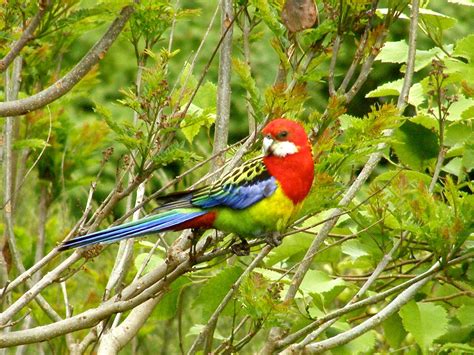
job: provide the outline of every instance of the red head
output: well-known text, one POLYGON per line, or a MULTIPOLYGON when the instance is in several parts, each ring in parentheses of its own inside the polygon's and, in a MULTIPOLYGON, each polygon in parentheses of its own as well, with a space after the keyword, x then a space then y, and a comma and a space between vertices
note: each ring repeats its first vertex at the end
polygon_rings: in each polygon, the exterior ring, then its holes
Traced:
POLYGON ((307 195, 311 187, 314 176, 314 164, 312 156, 311 147, 304 129, 300 123, 286 119, 280 118, 272 121, 262 130, 264 137, 263 144, 264 156, 264 162, 270 173, 277 179, 286 195, 296 204, 301 202, 307 195))
POLYGON ((304 129, 299 123, 286 119, 280 118, 274 120, 267 124, 262 131, 264 138, 263 146, 265 155, 275 155, 279 157, 284 157, 296 153, 305 148, 309 148, 309 143, 308 138, 304 129))

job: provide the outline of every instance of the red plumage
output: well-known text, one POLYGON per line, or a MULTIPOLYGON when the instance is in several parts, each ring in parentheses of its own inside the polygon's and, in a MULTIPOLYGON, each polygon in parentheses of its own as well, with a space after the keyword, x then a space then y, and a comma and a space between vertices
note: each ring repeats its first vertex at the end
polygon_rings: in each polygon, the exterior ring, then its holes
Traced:
POLYGON ((271 175, 275 177, 280 184, 286 196, 292 200, 295 204, 302 202, 310 191, 314 176, 314 166, 311 147, 306 134, 302 126, 296 122, 284 119, 277 119, 270 122, 263 130, 263 134, 268 135, 277 140, 291 142, 297 147, 298 152, 281 157, 274 155, 268 155, 264 157, 264 162, 271 175), (282 132, 288 132, 285 137, 279 138, 282 132))

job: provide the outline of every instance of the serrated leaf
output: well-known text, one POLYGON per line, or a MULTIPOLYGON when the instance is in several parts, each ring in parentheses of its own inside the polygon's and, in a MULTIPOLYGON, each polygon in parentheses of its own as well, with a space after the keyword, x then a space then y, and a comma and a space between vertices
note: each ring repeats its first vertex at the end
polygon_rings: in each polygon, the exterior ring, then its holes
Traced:
POLYGON ((458 21, 454 18, 432 10, 424 8, 420 8, 419 13, 421 20, 429 27, 436 27, 441 30, 445 30, 450 28, 454 26, 458 21))
POLYGON ((403 327, 401 317, 396 313, 385 320, 382 325, 384 332, 385 338, 389 345, 393 348, 397 349, 406 336, 407 333, 403 327))
POLYGON ((305 276, 300 286, 300 289, 308 293, 324 293, 332 291, 335 287, 345 287, 346 285, 345 281, 339 278, 334 279, 330 278, 327 274, 321 271, 313 270, 309 270, 305 276))
POLYGON ((195 299, 193 303, 195 307, 201 307, 202 311, 202 315, 204 319, 208 319, 212 314, 227 293, 231 288, 233 283, 236 281, 243 271, 242 267, 236 266, 226 268, 217 274, 209 279, 201 289, 198 296, 195 299))
POLYGON ((417 115, 417 116, 410 118, 410 121, 414 123, 419 124, 426 128, 430 129, 431 131, 436 132, 439 130, 439 123, 437 119, 432 116, 424 115, 417 115))
POLYGON ((265 259, 265 265, 270 267, 295 255, 305 252, 313 240, 315 238, 309 234, 298 233, 293 235, 286 237, 283 241, 281 245, 273 249, 269 255, 265 259))
POLYGON ((403 82, 403 78, 398 80, 382 84, 375 89, 369 92, 365 97, 368 98, 387 96, 398 96, 400 92, 403 82))
POLYGON ((342 248, 341 249, 343 253, 351 257, 352 260, 356 260, 361 257, 370 255, 369 251, 367 249, 360 241, 355 239, 351 239, 342 244, 342 248))
POLYGON ((467 98, 461 95, 460 94, 457 101, 453 103, 449 109, 449 114, 447 118, 450 121, 458 121, 469 118, 470 113, 469 111, 474 105, 474 99, 472 98, 467 98), (465 114, 467 113, 468 115, 465 114))
POLYGON ((462 162, 462 158, 458 157, 455 158, 450 160, 442 169, 444 171, 450 174, 452 174, 459 177, 463 174, 462 167, 463 166, 462 162))
POLYGON ((464 152, 462 160, 462 164, 464 167, 468 172, 474 169, 474 134, 470 134, 472 135, 466 140, 464 147, 464 152))
POLYGON ((417 343, 423 351, 426 351, 433 342, 447 331, 449 321, 446 310, 442 307, 433 303, 418 303, 412 300, 399 311, 404 328, 413 335, 417 343))
POLYGON ((192 103, 189 107, 186 117, 182 120, 180 124, 181 130, 188 142, 192 144, 193 140, 199 132, 202 127, 209 127, 215 122, 216 116, 213 109, 207 111, 193 104, 192 103))
POLYGON ((396 142, 392 144, 394 151, 402 163, 415 170, 423 171, 428 166, 431 160, 437 157, 439 150, 439 145, 437 137, 432 131, 420 125, 407 121, 398 129, 397 129, 394 135, 396 142))
POLYGON ((282 36, 285 30, 284 26, 277 20, 278 17, 276 9, 271 5, 270 1, 266 0, 250 0, 251 4, 257 9, 256 13, 265 23, 272 31, 277 37, 282 36))
MULTIPOLYGON (((394 81, 383 84, 368 93, 365 97, 368 98, 388 96, 399 96, 403 85, 403 78, 398 80, 394 81)), ((410 88, 408 102, 413 106, 417 107, 422 104, 425 100, 423 93, 423 89, 420 83, 416 83, 410 88)))
POLYGON ((474 128, 471 124, 466 124, 463 122, 452 124, 448 125, 445 132, 445 140, 444 142, 446 146, 452 147, 458 145, 463 145, 468 138, 474 133, 474 128))
POLYGON ((242 85, 250 95, 250 102, 254 110, 257 115, 261 115, 261 110, 263 106, 263 100, 261 95, 257 88, 256 83, 251 73, 251 68, 247 63, 237 59, 233 59, 232 63, 232 67, 240 78, 240 85, 242 85))
POLYGON ((408 46, 405 40, 402 40, 394 42, 386 42, 377 56, 376 60, 380 61, 384 63, 405 63, 407 59, 408 46))
POLYGON ((460 322, 462 326, 467 326, 474 325, 474 305, 463 305, 458 309, 456 313, 456 317, 460 322))
POLYGON ((474 34, 471 34, 457 41, 455 47, 453 54, 453 55, 462 57, 470 61, 474 58, 474 34))

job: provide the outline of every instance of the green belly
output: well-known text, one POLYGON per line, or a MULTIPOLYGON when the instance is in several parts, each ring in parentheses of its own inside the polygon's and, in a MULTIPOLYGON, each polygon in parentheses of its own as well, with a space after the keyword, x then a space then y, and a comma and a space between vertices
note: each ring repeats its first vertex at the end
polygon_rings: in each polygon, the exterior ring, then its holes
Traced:
POLYGON ((234 233, 242 237, 249 236, 258 236, 274 232, 281 232, 285 230, 293 217, 300 210, 300 205, 294 205, 292 201, 285 196, 281 188, 278 188, 272 195, 243 210, 227 208, 217 208, 217 216, 214 225, 216 228, 225 232, 234 233))

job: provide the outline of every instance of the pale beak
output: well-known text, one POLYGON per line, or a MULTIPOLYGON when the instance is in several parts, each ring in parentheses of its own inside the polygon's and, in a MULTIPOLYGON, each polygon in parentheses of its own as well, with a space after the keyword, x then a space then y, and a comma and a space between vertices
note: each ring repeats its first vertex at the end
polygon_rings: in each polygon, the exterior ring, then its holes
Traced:
POLYGON ((271 153, 271 149, 270 149, 274 142, 274 141, 271 137, 267 136, 266 135, 263 139, 263 145, 262 143, 263 153, 266 157, 267 156, 271 153))

